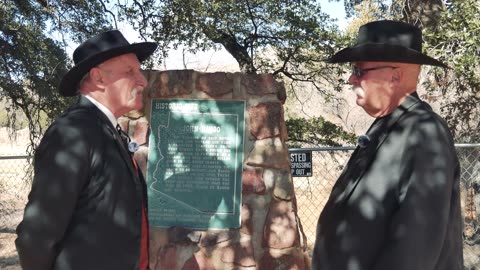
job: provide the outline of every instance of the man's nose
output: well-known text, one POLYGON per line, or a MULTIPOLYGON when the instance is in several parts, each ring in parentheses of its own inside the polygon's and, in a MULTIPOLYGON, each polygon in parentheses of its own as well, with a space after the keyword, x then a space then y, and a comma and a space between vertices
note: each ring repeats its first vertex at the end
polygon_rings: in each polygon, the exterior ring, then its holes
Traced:
POLYGON ((137 81, 138 85, 142 86, 144 88, 146 87, 148 83, 145 76, 144 75, 142 71, 139 71, 137 81))
POLYGON ((351 74, 350 75, 347 82, 349 83, 347 84, 355 85, 358 80, 358 79, 353 73, 351 74))

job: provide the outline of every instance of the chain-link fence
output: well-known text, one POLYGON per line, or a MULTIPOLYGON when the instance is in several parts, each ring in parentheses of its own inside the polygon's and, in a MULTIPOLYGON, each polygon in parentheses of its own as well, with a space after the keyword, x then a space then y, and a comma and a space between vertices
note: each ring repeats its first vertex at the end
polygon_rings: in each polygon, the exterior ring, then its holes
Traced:
POLYGON ((305 151, 312 151, 312 177, 294 177, 293 180, 297 204, 298 214, 302 224, 304 232, 307 238, 307 242, 311 251, 315 237, 317 221, 322 210, 328 199, 332 188, 347 162, 355 147, 324 147, 320 148, 302 148, 290 149, 290 153, 305 151))
POLYGON ((21 220, 23 213, 23 209, 25 205, 30 188, 31 183, 30 170, 31 169, 30 156, 12 156, 8 157, 0 157, 0 269, 21 269, 18 265, 18 258, 14 243, 16 237, 15 228, 21 220))
MULTIPOLYGON (((312 150, 313 175, 309 177, 294 177, 294 183, 299 215, 310 249, 315 238, 315 230, 319 214, 323 208, 334 184, 344 167, 354 148, 350 147, 331 147, 327 148, 292 149, 291 152, 308 150, 312 150)), ((24 208, 30 188, 31 177, 29 177, 30 163, 30 156, 16 156, 14 157, 0 157, 0 269, 19 269, 17 256, 14 244, 15 236, 15 229, 22 217, 24 208)), ((457 145, 457 151, 462 167, 461 181, 462 203, 465 224, 464 229, 465 244, 464 253, 466 269, 471 270, 476 269, 480 270, 480 144, 472 145, 457 145)))
MULTIPOLYGON (((355 147, 328 147, 324 148, 304 148, 290 149, 290 153, 308 151, 312 151, 312 177, 293 177, 298 208, 298 213, 311 252, 315 238, 315 231, 319 215, 323 208, 328 198, 332 188, 336 180, 342 171, 355 147)), ((464 217, 464 251, 465 269, 472 270, 480 270, 480 144, 456 144, 457 153, 461 164, 461 185, 462 205, 464 217)))

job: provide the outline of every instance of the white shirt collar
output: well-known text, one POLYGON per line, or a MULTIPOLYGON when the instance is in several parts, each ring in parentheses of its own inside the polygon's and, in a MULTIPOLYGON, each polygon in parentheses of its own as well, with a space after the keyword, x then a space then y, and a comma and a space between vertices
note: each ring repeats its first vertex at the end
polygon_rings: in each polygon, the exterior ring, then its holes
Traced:
POLYGON ((84 97, 85 97, 89 100, 101 111, 105 114, 112 124, 114 128, 115 127, 116 127, 118 123, 117 120, 112 112, 105 106, 98 101, 94 99, 94 98, 90 96, 84 95, 84 97))

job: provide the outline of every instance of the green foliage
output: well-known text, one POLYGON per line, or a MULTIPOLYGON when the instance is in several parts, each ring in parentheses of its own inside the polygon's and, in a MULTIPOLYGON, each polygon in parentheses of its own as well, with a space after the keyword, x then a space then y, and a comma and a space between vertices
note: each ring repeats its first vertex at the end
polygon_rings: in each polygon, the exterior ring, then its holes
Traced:
POLYGON ((8 0, 0 3, 0 98, 5 101, 5 113, 7 117, 6 126, 15 129, 25 124, 18 121, 17 116, 22 114, 26 117, 30 131, 31 151, 35 147, 46 126, 64 110, 73 100, 61 97, 58 93, 57 86, 61 78, 66 71, 70 62, 65 52, 67 43, 80 40, 103 28, 107 22, 101 9, 102 1, 60 1, 8 0))
MULTIPOLYGON (((340 91, 345 82, 340 79, 344 73, 343 66, 326 64, 322 61, 350 41, 350 37, 341 34, 331 18, 322 11, 318 1, 304 0, 297 1, 285 0, 251 0, 243 1, 231 0, 213 1, 191 0, 147 0, 140 4, 119 6, 121 11, 142 35, 157 41, 164 50, 181 46, 187 47, 193 53, 210 49, 218 49, 221 45, 236 59, 242 72, 249 73, 271 73, 284 82, 289 93, 293 93, 292 99, 296 97, 296 93, 306 87, 312 87, 323 94, 327 99, 332 95, 332 91, 340 91)), ((313 127, 302 127, 290 120, 291 125, 289 129, 297 140, 314 139, 313 143, 332 144, 336 143, 334 136, 342 136, 341 127, 334 127, 314 119, 306 121, 313 127), (321 131, 314 136, 310 135, 316 130, 321 131), (327 136, 322 140, 323 135, 327 136)), ((343 141, 345 137, 339 137, 337 141, 343 141)))
MULTIPOLYGON (((477 0, 448 1, 434 0, 394 0, 390 1, 380 0, 344 0, 352 4, 346 7, 362 7, 363 9, 353 9, 353 14, 365 17, 361 24, 371 20, 388 18, 406 21, 415 24, 423 29, 424 43, 424 52, 443 61, 453 69, 445 70, 427 66, 422 67, 425 71, 423 85, 428 93, 428 98, 441 103, 441 113, 446 120, 457 142, 480 142, 480 135, 478 131, 480 127, 480 79, 479 75, 480 65, 480 20, 478 16, 480 12, 480 7, 477 0), (387 4, 385 10, 380 4, 387 4), (365 10, 373 6, 374 10, 365 10), (381 12, 383 9, 386 13, 381 12)), ((358 29, 358 24, 354 29, 358 29)))
MULTIPOLYGON (((8 100, 13 112, 19 109, 27 116, 33 146, 43 132, 43 128, 62 112, 73 100, 63 98, 57 94, 57 85, 65 72, 72 64, 65 51, 98 32, 116 27, 117 18, 129 21, 143 38, 157 41, 165 54, 170 49, 183 45, 193 52, 224 47, 237 60, 242 71, 248 73, 271 73, 281 79, 292 92, 300 91, 308 84, 324 94, 327 99, 332 95, 332 91, 339 91, 344 81, 338 80, 344 73, 343 67, 336 65, 327 65, 322 61, 347 43, 350 38, 339 33, 333 20, 322 12, 318 1, 308 0, 253 0, 241 1, 227 0, 223 1, 181 0, 145 0, 141 1, 81 0, 76 1, 8 0, 0 5, 0 49, 2 57, 0 61, 0 96, 8 100)), ((159 58, 151 60, 159 64, 159 58)), ((328 137, 326 143, 334 140, 328 137)), ((310 122, 314 126, 320 123, 310 122)))
POLYGON ((321 61, 338 49, 335 40, 341 38, 331 18, 321 11, 318 1, 264 0, 239 1, 233 0, 221 1, 181 0, 146 0, 142 4, 126 5, 119 5, 121 12, 143 35, 157 41, 165 51, 183 45, 193 52, 211 49, 218 49, 221 45, 236 59, 242 71, 248 73, 270 73, 294 81, 310 82, 322 92, 325 88, 318 85, 326 81, 333 80, 333 75, 337 72, 331 72, 332 67, 328 67, 321 61))
POLYGON ((29 2, 21 1, 4 3, 0 5, 0 49, 2 57, 0 59, 0 98, 7 101, 5 111, 8 117, 7 125, 12 128, 16 128, 16 115, 19 110, 23 111, 29 122, 29 126, 32 132, 33 139, 40 136, 41 131, 36 122, 38 118, 40 111, 45 110, 54 115, 58 113, 53 106, 47 107, 53 103, 57 106, 62 103, 53 92, 61 75, 65 70, 66 60, 65 54, 57 43, 43 33, 45 26, 44 18, 29 2))
MULTIPOLYGON (((313 87, 324 95, 327 101, 335 92, 341 90, 345 82, 341 79, 345 72, 344 65, 326 65, 322 60, 352 42, 352 36, 357 32, 340 34, 333 22, 321 9, 319 1, 309 0, 248 0, 244 1, 226 0, 148 0, 138 1, 82 0, 49 1, 39 0, 9 0, 0 2, 0 98, 7 101, 6 105, 7 125, 13 128, 24 125, 15 122, 21 110, 27 119, 33 146, 45 127, 73 100, 60 97, 57 93, 57 86, 61 77, 72 64, 65 52, 69 46, 82 41, 94 34, 107 29, 116 28, 117 18, 130 22, 143 38, 158 41, 165 57, 168 50, 183 45, 193 52, 224 47, 237 61, 242 71, 248 73, 271 73, 284 81, 292 98, 306 87, 313 87)), ((480 34, 479 6, 477 0, 446 1, 446 10, 435 10, 430 7, 441 4, 441 0, 343 0, 348 15, 360 17, 357 22, 376 19, 403 19, 424 26, 425 51, 451 65, 451 71, 426 67, 428 77, 424 85, 430 93, 441 92, 444 96, 441 109, 458 141, 472 142, 480 140, 479 126, 480 112, 479 100, 480 34), (439 22, 432 24, 424 24, 422 18, 432 12, 436 12, 432 17, 439 22)), ((290 121, 291 140, 306 141, 311 139, 318 144, 329 145, 350 142, 339 129, 331 127, 320 119, 290 121), (338 136, 338 140, 332 139, 331 134, 338 136), (324 142, 317 139, 324 135, 324 142)), ((150 67, 154 61, 159 63, 159 58, 153 58, 150 67)))
POLYGON ((345 131, 339 126, 326 120, 322 117, 315 117, 309 119, 297 118, 293 118, 286 121, 286 125, 288 132, 288 138, 287 142, 290 147, 299 147, 306 144, 308 145, 323 146, 333 146, 350 145, 356 143, 356 135, 345 131))
POLYGON ((480 17, 480 7, 477 0, 464 0, 462 1, 451 1, 440 17, 436 28, 425 31, 426 51, 447 63, 453 69, 447 70, 434 69, 430 70, 431 77, 424 84, 430 92, 439 92, 448 99, 443 100, 441 110, 454 134, 456 141, 461 142, 480 142, 480 135, 478 131, 480 127, 480 85, 480 17))
MULTIPOLYGON (((389 1, 381 0, 343 0, 347 17, 358 17, 359 13, 365 10, 369 10, 369 17, 375 19, 385 19, 385 16, 390 17, 399 11, 398 6, 398 2, 404 2, 404 0, 387 0, 389 1)), ((338 2, 339 0, 333 0, 338 2)))

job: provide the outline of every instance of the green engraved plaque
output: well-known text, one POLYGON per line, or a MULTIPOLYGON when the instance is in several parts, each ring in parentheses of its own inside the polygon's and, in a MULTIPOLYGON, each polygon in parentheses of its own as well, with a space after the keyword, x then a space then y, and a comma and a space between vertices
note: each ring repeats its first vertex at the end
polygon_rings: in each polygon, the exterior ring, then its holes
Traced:
POLYGON ((158 227, 180 226, 195 229, 215 229, 238 228, 240 224, 244 123, 245 101, 190 100, 182 99, 153 99, 151 106, 149 149, 147 171, 147 183, 149 206, 149 217, 150 225, 158 227))

